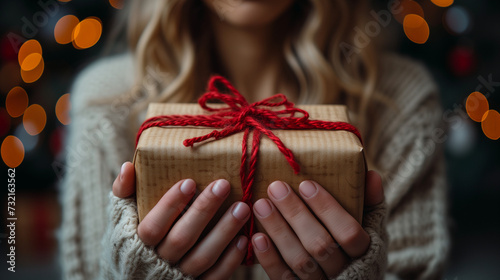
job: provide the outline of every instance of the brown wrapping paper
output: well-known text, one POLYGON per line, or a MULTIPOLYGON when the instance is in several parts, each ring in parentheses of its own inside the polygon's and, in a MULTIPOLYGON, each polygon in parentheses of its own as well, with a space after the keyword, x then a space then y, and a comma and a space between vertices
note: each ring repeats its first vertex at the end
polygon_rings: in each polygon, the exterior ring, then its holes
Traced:
MULTIPOLYGON (((139 140, 134 159, 136 174, 137 199, 139 219, 142 220, 169 188, 182 179, 189 178, 194 179, 200 191, 214 180, 224 178, 230 182, 232 189, 230 195, 213 220, 215 221, 236 201, 240 201, 242 196, 241 184, 239 174, 241 160, 243 132, 219 140, 196 144, 193 149, 183 146, 183 140, 204 135, 214 130, 214 128, 200 127, 153 127, 144 131, 139 140)), ((297 176, 274 143, 263 135, 261 141, 255 181, 253 188, 254 201, 267 196, 267 186, 275 180, 285 181, 298 193, 298 186, 304 180, 314 180, 330 192, 349 213, 360 222, 362 218, 366 167, 364 159, 363 148, 358 138, 352 133, 344 131, 304 130, 272 130, 293 153, 302 170, 297 176)), ((345 106, 337 105, 306 105, 298 107, 310 113, 310 119, 349 122, 345 106)), ((161 115, 193 115, 208 114, 196 104, 150 104, 146 118, 161 115)), ((264 231, 260 224, 256 221, 257 231, 264 231)), ((249 147, 252 141, 249 137, 249 147)))

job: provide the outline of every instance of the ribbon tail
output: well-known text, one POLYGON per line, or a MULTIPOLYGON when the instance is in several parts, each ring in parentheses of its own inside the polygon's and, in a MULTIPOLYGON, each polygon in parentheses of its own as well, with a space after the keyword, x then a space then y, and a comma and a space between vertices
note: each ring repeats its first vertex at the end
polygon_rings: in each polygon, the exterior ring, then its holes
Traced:
MULTIPOLYGON (((242 145, 242 159, 240 171, 240 176, 242 184, 242 188, 243 194, 242 201, 248 204, 251 210, 253 208, 252 195, 253 194, 252 189, 255 177, 256 166, 258 158, 258 153, 260 142, 261 133, 257 130, 253 130, 253 138, 250 158, 248 160, 247 147, 248 138, 251 128, 246 128, 242 145)), ((254 262, 254 258, 253 247, 251 241, 252 236, 255 232, 255 219, 252 212, 248 221, 245 225, 243 231, 248 240, 247 252, 244 263, 246 265, 252 265, 254 262)))
POLYGON ((258 130, 264 134, 272 141, 276 144, 278 148, 285 157, 290 165, 294 171, 295 174, 298 174, 300 171, 300 167, 295 158, 292 151, 284 145, 284 143, 270 130, 264 127, 260 124, 257 122, 255 122, 255 126, 258 130))
POLYGON ((222 138, 223 138, 238 132, 241 131, 241 128, 237 126, 233 127, 231 127, 221 130, 215 130, 211 132, 208 134, 202 136, 190 138, 183 141, 183 145, 187 147, 192 147, 196 143, 202 142, 211 138, 216 139, 216 140, 222 138))

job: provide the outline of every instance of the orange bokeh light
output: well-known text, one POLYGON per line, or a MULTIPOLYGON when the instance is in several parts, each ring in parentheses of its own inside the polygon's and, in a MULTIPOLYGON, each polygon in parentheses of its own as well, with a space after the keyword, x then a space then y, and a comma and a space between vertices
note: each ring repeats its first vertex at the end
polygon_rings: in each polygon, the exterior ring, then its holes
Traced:
POLYGON ((484 115, 483 120, 481 123, 481 127, 485 136, 493 140, 498 140, 499 137, 500 139, 500 115, 497 111, 493 110, 488 110, 484 115))
POLYGON ((424 19, 424 11, 420 4, 415 1, 411 0, 402 0, 400 6, 401 11, 398 13, 394 13, 395 18, 399 23, 403 24, 404 22, 405 17, 410 14, 415 14, 420 16, 424 19))
POLYGON ((24 158, 24 147, 21 141, 15 136, 9 135, 3 141, 1 147, 1 153, 2 159, 6 165, 11 168, 15 168, 19 166, 22 162, 24 158))
POLYGON ((22 87, 16 86, 10 90, 6 98, 5 104, 8 114, 12 117, 18 117, 22 115, 25 111, 28 106, 29 101, 28 96, 26 92, 22 87))
POLYGON ((122 0, 109 0, 110 5, 116 9, 122 9, 124 5, 124 1, 122 0))
POLYGON ((468 114, 471 119, 477 122, 481 122, 485 114, 489 109, 489 105, 488 101, 484 95, 482 93, 478 92, 474 92, 469 95, 469 96, 466 101, 466 110, 468 114))
POLYGON ((70 100, 70 94, 63 94, 58 100, 56 104, 55 109, 56 116, 60 122, 64 125, 68 125, 70 123, 70 119, 69 112, 71 107, 70 100))
POLYGON ((21 83, 22 81, 20 74, 19 76, 20 68, 20 67, 18 63, 12 62, 7 62, 7 63, 0 67, 0 90, 3 94, 9 92, 10 89, 15 86, 21 83))
POLYGON ((73 31, 72 37, 73 39, 73 44, 76 48, 80 49, 84 49, 89 48, 95 45, 99 40, 101 36, 102 32, 102 25, 99 19, 94 17, 90 17, 83 20, 77 24, 73 31))
POLYGON ((489 138, 493 140, 498 140, 500 137, 500 115, 498 111, 494 110, 488 110, 484 115, 483 120, 481 123, 482 129, 484 134, 489 138))
POLYGON ((428 40, 430 33, 429 27, 425 19, 419 15, 413 14, 408 14, 404 19, 403 25, 406 36, 413 42, 419 44, 424 44, 428 40))
POLYGON ((43 58, 42 57, 40 53, 32 53, 26 57, 21 65, 21 69, 24 71, 30 71, 36 68, 41 62, 43 58))
POLYGON ((23 119, 23 125, 27 133, 31 135, 36 135, 40 133, 45 128, 47 117, 44 109, 40 105, 34 104, 27 108, 24 114, 23 119))
POLYGON ((44 60, 42 59, 38 65, 37 67, 30 71, 23 71, 25 70, 21 69, 21 76, 24 82, 27 83, 32 83, 36 81, 40 78, 43 73, 44 69, 44 60))
POLYGON ((32 39, 25 42, 20 48, 18 54, 18 61, 20 66, 22 66, 25 59, 30 55, 34 53, 38 53, 38 54, 42 55, 42 49, 40 43, 36 40, 32 39))
POLYGON ((436 6, 443 7, 447 7, 453 4, 454 2, 454 0, 431 0, 436 6))
POLYGON ((56 24, 55 28, 54 29, 54 36, 57 43, 62 44, 66 44, 71 43, 73 39, 72 36, 74 28, 78 25, 79 21, 77 17, 73 15, 66 15, 61 18, 56 24))

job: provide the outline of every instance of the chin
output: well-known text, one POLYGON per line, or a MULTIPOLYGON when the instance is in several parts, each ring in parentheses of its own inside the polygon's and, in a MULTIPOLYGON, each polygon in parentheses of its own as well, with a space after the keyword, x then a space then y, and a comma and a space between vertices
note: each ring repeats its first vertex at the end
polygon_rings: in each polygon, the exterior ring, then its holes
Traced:
POLYGON ((248 28, 265 27, 270 25, 283 15, 290 7, 293 4, 294 0, 202 0, 224 23, 237 27, 248 28))

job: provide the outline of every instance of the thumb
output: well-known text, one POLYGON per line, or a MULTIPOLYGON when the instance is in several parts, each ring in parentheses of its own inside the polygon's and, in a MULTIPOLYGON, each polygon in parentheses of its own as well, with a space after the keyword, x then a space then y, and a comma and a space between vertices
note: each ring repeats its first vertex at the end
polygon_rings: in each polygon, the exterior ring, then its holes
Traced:
POLYGON ((367 172, 365 188, 365 206, 373 206, 380 203, 384 201, 384 192, 382 184, 382 179, 378 172, 372 170, 367 172))

